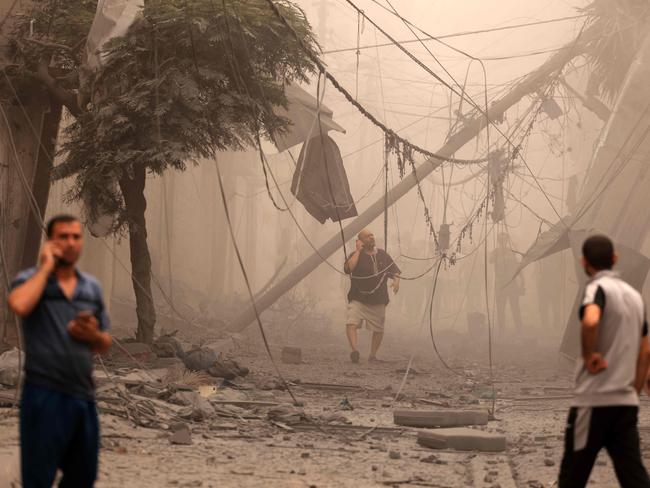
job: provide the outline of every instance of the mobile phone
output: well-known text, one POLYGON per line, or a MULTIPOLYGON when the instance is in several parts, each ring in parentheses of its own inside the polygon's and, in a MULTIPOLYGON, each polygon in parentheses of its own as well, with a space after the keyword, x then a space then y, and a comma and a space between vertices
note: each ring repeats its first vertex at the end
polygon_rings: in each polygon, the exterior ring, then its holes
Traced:
POLYGON ((93 314, 91 311, 85 310, 81 310, 83 311, 79 311, 76 315, 76 319, 86 320, 90 318, 93 314))

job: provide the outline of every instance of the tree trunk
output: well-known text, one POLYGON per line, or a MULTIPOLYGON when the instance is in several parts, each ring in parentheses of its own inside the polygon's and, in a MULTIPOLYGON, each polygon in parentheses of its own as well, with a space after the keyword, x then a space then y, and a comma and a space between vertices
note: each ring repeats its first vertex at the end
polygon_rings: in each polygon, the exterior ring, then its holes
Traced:
POLYGON ((147 242, 147 235, 145 215, 147 203, 144 195, 146 172, 144 165, 138 165, 133 168, 133 179, 126 175, 121 178, 119 184, 125 202, 127 215, 130 241, 130 257, 132 269, 132 279, 136 300, 136 312, 138 320, 136 340, 149 344, 153 342, 154 330, 156 319, 155 311, 151 289, 151 260, 147 242))
MULTIPOLYGON (((53 96, 49 96, 50 109, 44 113, 42 126, 40 130, 40 143, 38 149, 35 172, 32 185, 32 189, 40 214, 45 217, 51 184, 50 177, 53 164, 53 160, 56 149, 56 144, 62 112, 62 106, 53 96)), ((21 268, 26 268, 32 266, 36 263, 39 251, 42 234, 42 224, 31 212, 27 224, 25 244, 22 259, 21 268)))

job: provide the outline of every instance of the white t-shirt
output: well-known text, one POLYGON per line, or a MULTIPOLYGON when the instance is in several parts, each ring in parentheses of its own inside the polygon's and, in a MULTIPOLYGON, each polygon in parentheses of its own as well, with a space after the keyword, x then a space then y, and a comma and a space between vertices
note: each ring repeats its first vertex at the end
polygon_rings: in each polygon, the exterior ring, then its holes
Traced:
POLYGON ((645 318, 645 308, 640 293, 621 279, 615 271, 603 270, 593 276, 586 286, 580 314, 581 319, 585 306, 596 303, 601 309, 601 317, 598 327, 598 337, 596 351, 601 353, 608 363, 608 368, 596 374, 591 374, 586 370, 582 356, 577 361, 575 390, 572 405, 578 407, 615 406, 633 406, 639 404, 639 398, 634 386, 640 343, 643 336, 647 335, 647 324, 645 318))

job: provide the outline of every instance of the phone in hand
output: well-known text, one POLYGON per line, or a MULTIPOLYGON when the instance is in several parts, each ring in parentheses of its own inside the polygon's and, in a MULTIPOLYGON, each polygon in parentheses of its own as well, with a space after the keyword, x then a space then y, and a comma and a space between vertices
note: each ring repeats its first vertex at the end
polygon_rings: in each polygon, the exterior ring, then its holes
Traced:
POLYGON ((89 319, 93 316, 93 312, 86 310, 82 310, 84 311, 79 311, 76 315, 75 320, 85 321, 89 319))

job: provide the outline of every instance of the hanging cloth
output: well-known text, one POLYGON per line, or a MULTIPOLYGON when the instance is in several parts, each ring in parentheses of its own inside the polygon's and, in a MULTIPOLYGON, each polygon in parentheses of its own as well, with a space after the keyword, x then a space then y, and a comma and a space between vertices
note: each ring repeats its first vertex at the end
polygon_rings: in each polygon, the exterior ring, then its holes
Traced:
POLYGON ((304 144, 301 150, 293 177, 291 191, 311 215, 322 224, 329 218, 334 222, 359 215, 350 192, 349 184, 340 151, 334 140, 326 134, 322 137, 318 136, 311 139, 304 144))

